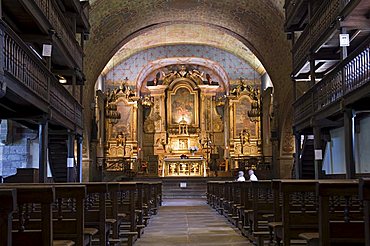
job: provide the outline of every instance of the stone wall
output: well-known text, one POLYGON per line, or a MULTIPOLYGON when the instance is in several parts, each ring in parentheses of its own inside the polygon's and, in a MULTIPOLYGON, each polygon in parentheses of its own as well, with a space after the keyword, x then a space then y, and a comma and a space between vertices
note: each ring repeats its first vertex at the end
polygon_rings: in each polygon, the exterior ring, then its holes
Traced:
POLYGON ((5 177, 15 174, 17 168, 32 167, 32 154, 30 151, 31 142, 37 140, 37 132, 30 129, 24 127, 14 122, 10 121, 2 120, 0 127, 0 176, 5 177))

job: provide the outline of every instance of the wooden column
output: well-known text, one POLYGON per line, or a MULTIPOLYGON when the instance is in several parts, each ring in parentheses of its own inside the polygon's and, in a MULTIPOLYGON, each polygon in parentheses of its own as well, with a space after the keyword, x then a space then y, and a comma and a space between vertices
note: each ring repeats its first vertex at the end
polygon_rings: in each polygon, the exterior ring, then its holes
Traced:
POLYGON ((39 125, 39 131, 38 135, 39 139, 39 182, 41 183, 45 183, 47 179, 47 161, 48 137, 48 119, 43 119, 39 125))
POLYGON ((77 174, 76 181, 78 182, 82 182, 82 165, 83 151, 82 153, 83 145, 82 147, 83 141, 83 137, 81 136, 77 136, 77 174))
POLYGON ((314 161, 315 179, 319 179, 321 173, 322 167, 322 145, 321 134, 321 130, 319 126, 315 126, 313 127, 314 139, 314 157, 315 157, 314 161), (317 158, 316 153, 316 151, 319 152, 321 151, 321 158, 317 158))
POLYGON ((315 68, 315 60, 312 54, 309 59, 310 65, 310 76, 311 86, 314 86, 315 84, 316 79, 315 68))
POLYGON ((296 179, 300 179, 301 177, 301 168, 300 157, 302 149, 301 148, 301 134, 300 134, 296 132, 294 133, 295 139, 295 152, 294 156, 295 170, 295 177, 296 179))
POLYGON ((353 131, 354 125, 354 120, 353 113, 352 109, 345 109, 344 112, 344 133, 345 151, 345 155, 346 175, 346 179, 350 179, 354 178, 355 174, 355 163, 353 145, 354 129, 353 131))
POLYGON ((75 136, 73 132, 69 131, 68 130, 68 134, 67 155, 67 182, 73 182, 75 181, 74 162, 74 144, 75 136))

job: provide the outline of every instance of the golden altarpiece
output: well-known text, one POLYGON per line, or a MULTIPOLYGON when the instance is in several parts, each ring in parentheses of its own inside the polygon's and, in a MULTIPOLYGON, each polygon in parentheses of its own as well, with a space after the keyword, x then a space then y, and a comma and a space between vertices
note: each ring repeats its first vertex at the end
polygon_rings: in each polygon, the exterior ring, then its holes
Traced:
POLYGON ((189 66, 182 65, 171 69, 166 68, 166 72, 160 70, 152 72, 157 76, 153 81, 148 81, 142 87, 140 93, 135 92, 125 83, 115 90, 108 91, 105 95, 105 137, 104 154, 106 159, 112 161, 108 166, 113 169, 117 167, 114 160, 125 160, 126 167, 139 173, 156 176, 184 176, 205 177, 211 174, 212 169, 216 168, 221 172, 228 172, 238 167, 238 158, 245 157, 257 157, 262 155, 261 145, 260 112, 260 97, 257 85, 242 79, 228 92, 222 83, 213 82, 203 76, 204 72, 190 68, 189 66))

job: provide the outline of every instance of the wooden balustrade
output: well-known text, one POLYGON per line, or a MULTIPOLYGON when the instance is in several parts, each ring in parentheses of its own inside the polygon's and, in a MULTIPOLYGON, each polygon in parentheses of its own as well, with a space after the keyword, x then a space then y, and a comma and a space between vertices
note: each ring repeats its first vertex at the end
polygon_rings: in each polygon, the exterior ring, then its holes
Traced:
POLYGON ((345 9, 351 4, 356 4, 359 2, 356 0, 328 0, 323 2, 302 33, 293 47, 293 68, 294 74, 299 72, 300 68, 304 65, 308 58, 310 51, 315 50, 320 46, 323 39, 323 35, 328 35, 331 33, 328 31, 336 26, 334 24, 338 16, 342 16, 342 12, 345 12, 345 9))
POLYGON ((3 51, 4 62, 3 66, 4 74, 13 78, 20 83, 8 84, 6 86, 17 92, 20 88, 24 90, 28 90, 40 102, 39 105, 40 109, 48 113, 49 104, 53 110, 52 114, 69 123, 71 129, 75 129, 72 126, 76 125, 82 129, 83 124, 82 117, 82 107, 72 95, 59 83, 55 77, 46 67, 44 63, 3 21, 0 21, 0 37, 3 44, 3 51))
POLYGON ((319 111, 337 102, 345 96, 349 96, 353 92, 364 86, 369 82, 370 78, 370 36, 360 46, 345 59, 331 72, 299 98, 296 101, 293 105, 295 109, 294 119, 296 124, 309 118, 319 111))
POLYGON ((75 34, 66 22, 65 18, 60 11, 58 6, 56 6, 56 1, 46 0, 32 0, 39 8, 49 21, 51 25, 56 32, 57 37, 61 40, 61 43, 64 47, 65 52, 69 54, 70 59, 74 60, 76 67, 83 68, 83 52, 81 47, 76 39, 75 34))

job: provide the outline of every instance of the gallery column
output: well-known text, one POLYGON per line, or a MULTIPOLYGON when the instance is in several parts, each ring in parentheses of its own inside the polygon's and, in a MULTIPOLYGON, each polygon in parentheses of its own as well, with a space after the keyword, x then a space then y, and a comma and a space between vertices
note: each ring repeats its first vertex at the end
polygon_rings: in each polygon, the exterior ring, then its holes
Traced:
POLYGON ((44 184, 47 180, 47 161, 48 137, 48 119, 44 118, 39 124, 39 135, 38 133, 39 141, 39 182, 44 184))

